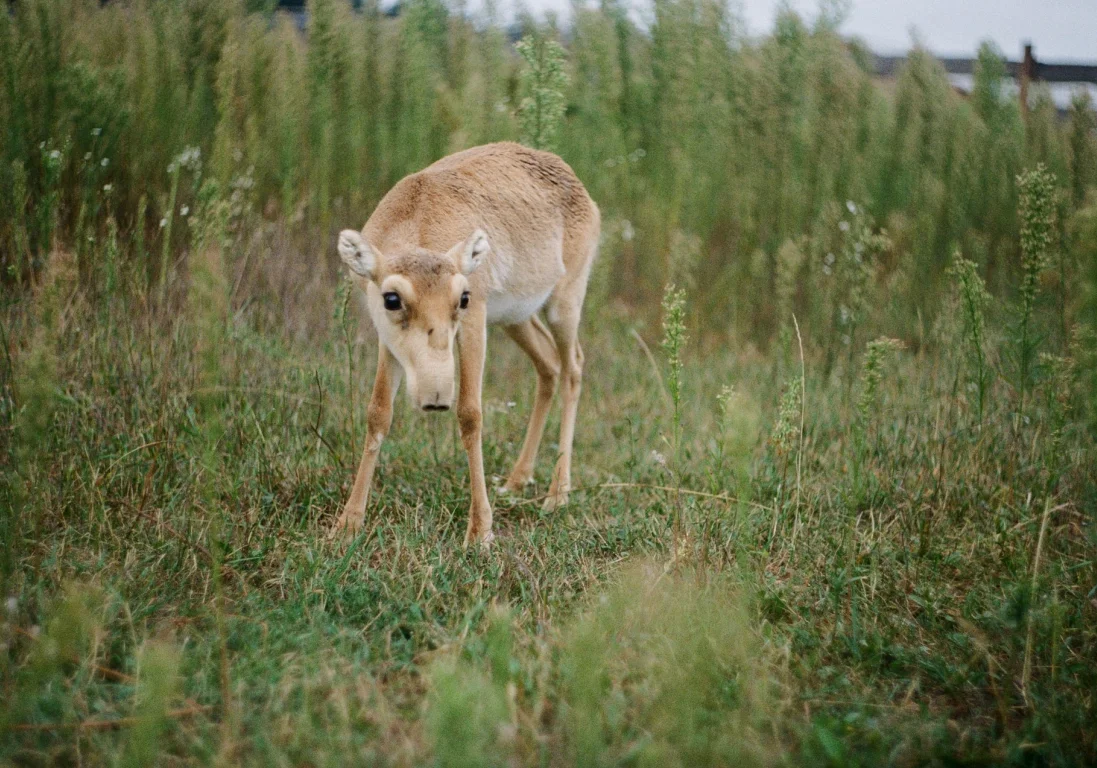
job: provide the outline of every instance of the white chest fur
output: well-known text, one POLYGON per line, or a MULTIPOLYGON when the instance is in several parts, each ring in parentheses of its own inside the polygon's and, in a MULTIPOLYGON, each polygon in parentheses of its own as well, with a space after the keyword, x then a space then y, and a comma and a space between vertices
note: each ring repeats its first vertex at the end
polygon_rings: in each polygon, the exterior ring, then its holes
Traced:
POLYGON ((540 309, 545 303, 552 291, 551 287, 542 293, 531 296, 516 296, 503 293, 489 294, 487 298, 487 319, 489 323, 516 324, 526 320, 540 309))

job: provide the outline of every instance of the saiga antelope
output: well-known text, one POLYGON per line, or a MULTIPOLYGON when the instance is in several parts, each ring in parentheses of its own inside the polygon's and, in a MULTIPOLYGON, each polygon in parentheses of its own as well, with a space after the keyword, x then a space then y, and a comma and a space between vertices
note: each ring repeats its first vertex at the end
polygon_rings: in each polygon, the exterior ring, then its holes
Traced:
POLYGON ((534 463, 558 379, 563 399, 558 456, 545 502, 547 510, 566 503, 570 487, 571 457, 584 358, 577 336, 583 300, 600 233, 600 211, 570 167, 556 155, 510 143, 497 143, 457 152, 402 180, 383 198, 361 231, 345 230, 339 234, 338 251, 361 292, 380 339, 376 379, 368 408, 366 443, 350 496, 332 532, 357 532, 363 523, 372 479, 382 443, 391 426, 393 401, 403 378, 413 405, 428 411, 447 411, 454 402, 455 367, 460 383, 455 410, 469 466, 472 500, 464 544, 492 541, 492 513, 485 480, 482 452, 482 387, 488 323, 499 323, 532 361, 538 375, 534 405, 522 449, 503 489, 516 492, 533 479, 534 463), (536 316, 543 307, 547 326, 536 316), (454 342, 460 352, 455 366, 454 342))

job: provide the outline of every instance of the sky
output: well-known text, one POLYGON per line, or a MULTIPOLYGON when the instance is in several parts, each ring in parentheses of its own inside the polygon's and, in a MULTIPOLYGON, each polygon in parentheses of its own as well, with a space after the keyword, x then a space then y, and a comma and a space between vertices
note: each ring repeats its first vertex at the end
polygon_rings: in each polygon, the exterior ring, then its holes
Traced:
MULTIPOLYGON (((1032 42, 1037 59, 1051 62, 1068 61, 1097 62, 1097 0, 907 0, 852 0, 850 14, 841 28, 842 33, 863 38, 876 53, 902 53, 910 48, 912 30, 916 30, 921 43, 938 55, 972 56, 982 40, 992 39, 1009 59, 1019 59, 1025 40, 1032 42)), ((761 35, 771 30, 780 0, 730 0, 733 8, 738 4, 750 35, 761 35)), ((552 9, 562 16, 567 16, 572 0, 523 0, 528 8, 536 10, 552 9)), ((807 19, 814 19, 818 7, 818 0, 790 0, 791 6, 807 19)), ((649 0, 639 0, 641 7, 650 5, 649 0)))

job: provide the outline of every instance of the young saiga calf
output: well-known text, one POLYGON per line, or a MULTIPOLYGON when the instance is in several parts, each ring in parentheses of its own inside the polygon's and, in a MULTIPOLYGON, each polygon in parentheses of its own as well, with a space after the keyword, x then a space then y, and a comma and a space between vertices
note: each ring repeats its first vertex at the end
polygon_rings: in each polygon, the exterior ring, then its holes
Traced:
POLYGON ((337 249, 364 297, 380 340, 376 379, 368 408, 366 444, 350 496, 332 531, 354 533, 361 528, 381 444, 391 426, 393 401, 403 378, 413 405, 428 411, 448 411, 454 402, 455 369, 460 382, 455 410, 469 465, 472 501, 464 544, 492 541, 492 512, 487 493, 481 446, 482 411, 481 396, 488 323, 499 323, 531 359, 538 375, 535 401, 523 447, 504 489, 515 492, 532 480, 534 463, 558 379, 561 383, 563 406, 558 457, 544 507, 552 510, 568 501, 571 455, 584 359, 577 337, 583 300, 600 233, 600 211, 570 167, 556 155, 509 143, 496 143, 455 153, 400 181, 381 201, 361 231, 341 231, 337 249), (536 314, 544 307, 547 328, 536 314), (454 341, 460 352, 455 366, 454 341))

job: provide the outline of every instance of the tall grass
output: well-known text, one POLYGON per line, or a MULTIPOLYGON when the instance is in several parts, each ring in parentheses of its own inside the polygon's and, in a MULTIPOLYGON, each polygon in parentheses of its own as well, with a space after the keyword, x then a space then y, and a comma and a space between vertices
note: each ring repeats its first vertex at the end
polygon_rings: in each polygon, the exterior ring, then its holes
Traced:
MULTIPOLYGON (((0 104, 0 120, 7 128, 0 155, 0 234, 5 282, 41 270, 55 227, 63 240, 103 235, 109 214, 81 191, 113 185, 112 211, 131 261, 178 246, 179 206, 192 206, 198 185, 188 187, 175 160, 194 147, 223 187, 248 178, 256 209, 324 239, 336 223, 360 220, 394 181, 450 150, 525 134, 534 145, 553 143, 590 186, 610 223, 627 221, 637 237, 606 255, 632 276, 614 290, 633 304, 663 291, 672 265, 664 256, 681 236, 699 242, 695 323, 717 310, 733 286, 740 297, 727 330, 762 344, 781 332, 770 298, 783 282, 779 252, 788 239, 833 227, 835 207, 855 202, 872 234, 885 226, 891 238, 879 261, 866 267, 876 283, 886 283, 897 268, 921 277, 887 300, 894 324, 930 323, 938 308, 940 275, 954 248, 987 254, 983 277, 994 294, 1008 293, 1021 281, 1014 174, 1043 161, 1072 206, 1097 179, 1092 111, 1080 100, 1065 123, 1036 109, 1026 124, 1002 86, 1001 52, 984 45, 970 102, 952 91, 939 64, 917 49, 898 78, 893 99, 874 86, 863 47, 840 39, 825 13, 813 27, 787 10, 778 15, 774 35, 752 42, 735 16, 713 0, 658 0, 649 28, 639 28, 617 4, 578 10, 564 60, 553 28, 526 21, 529 42, 519 50, 506 44, 490 4, 478 20, 462 16, 434 0, 412 0, 396 19, 382 16, 374 3, 355 12, 338 0, 316 0, 303 35, 279 14, 251 13, 237 3, 113 3, 103 8, 77 0, 27 0, 0 21, 0 67, 8 96, 0 104), (540 135, 556 124, 556 113, 567 114, 558 136, 540 135), (522 55, 538 63, 522 70, 522 55), (563 102, 545 97, 563 91, 563 102)), ((811 296, 788 296, 799 317, 811 319, 811 296)), ((823 343, 819 324, 806 322, 808 345, 823 343)), ((164 280, 163 262, 144 269, 164 280)))

